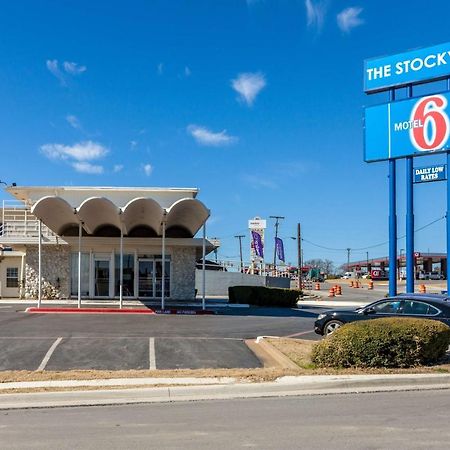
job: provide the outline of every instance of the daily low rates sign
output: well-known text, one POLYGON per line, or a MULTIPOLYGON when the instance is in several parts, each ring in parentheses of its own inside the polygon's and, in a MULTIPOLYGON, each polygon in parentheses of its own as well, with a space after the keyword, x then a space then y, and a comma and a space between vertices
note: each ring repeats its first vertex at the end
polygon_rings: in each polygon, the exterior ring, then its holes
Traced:
POLYGON ((449 136, 450 132, 450 124, 448 106, 450 99, 450 93, 443 93, 370 107, 365 109, 365 161, 368 162, 422 155, 450 150, 449 136))

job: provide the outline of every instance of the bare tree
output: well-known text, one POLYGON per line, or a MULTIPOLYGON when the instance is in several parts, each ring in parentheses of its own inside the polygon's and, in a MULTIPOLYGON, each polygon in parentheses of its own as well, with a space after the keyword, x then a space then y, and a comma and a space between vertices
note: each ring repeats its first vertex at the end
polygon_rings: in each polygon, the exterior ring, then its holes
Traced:
POLYGON ((305 265, 310 266, 313 268, 318 269, 326 275, 331 274, 334 272, 334 265, 332 261, 327 259, 323 259, 317 258, 319 259, 313 259, 306 261, 305 260, 305 265))

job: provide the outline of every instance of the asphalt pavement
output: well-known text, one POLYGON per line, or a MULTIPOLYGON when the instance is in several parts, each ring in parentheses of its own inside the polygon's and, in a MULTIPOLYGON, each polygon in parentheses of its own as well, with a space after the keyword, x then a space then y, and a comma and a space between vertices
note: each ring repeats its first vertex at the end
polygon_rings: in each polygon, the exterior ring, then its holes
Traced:
POLYGON ((248 348, 244 341, 261 335, 278 336, 302 335, 302 338, 318 339, 313 330, 313 325, 318 309, 254 308, 219 308, 216 315, 197 316, 193 315, 126 315, 28 314, 24 312, 27 305, 19 304, 0 305, 0 370, 50 370, 95 369, 117 370, 122 369, 156 369, 247 368, 260 367, 261 363, 248 348))
POLYGON ((30 448, 41 449, 71 449, 75 448, 94 449, 152 448, 165 449, 227 449, 234 448, 289 449, 305 448, 310 449, 439 449, 448 448, 450 433, 448 425, 448 414, 450 399, 446 391, 428 391, 424 392, 395 392, 371 394, 354 394, 338 395, 205 401, 143 405, 134 405, 1 411, 0 444, 1 448, 16 449, 30 448))

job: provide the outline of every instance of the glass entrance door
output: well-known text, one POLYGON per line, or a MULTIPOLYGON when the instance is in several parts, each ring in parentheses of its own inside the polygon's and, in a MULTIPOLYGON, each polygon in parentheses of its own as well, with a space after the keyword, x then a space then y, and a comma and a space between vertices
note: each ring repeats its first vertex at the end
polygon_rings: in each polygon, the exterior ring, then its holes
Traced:
POLYGON ((94 262, 94 273, 95 295, 97 297, 109 297, 110 285, 110 261, 105 259, 100 260, 96 259, 94 262))
POLYGON ((139 297, 154 297, 154 260, 140 259, 139 262, 139 270, 138 289, 138 293, 139 297))

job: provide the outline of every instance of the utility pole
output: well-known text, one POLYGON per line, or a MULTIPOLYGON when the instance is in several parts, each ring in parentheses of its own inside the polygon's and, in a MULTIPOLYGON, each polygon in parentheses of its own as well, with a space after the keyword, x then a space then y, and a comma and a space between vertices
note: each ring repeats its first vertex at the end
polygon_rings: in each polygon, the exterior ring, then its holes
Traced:
POLYGON ((302 259, 301 238, 301 227, 300 223, 298 223, 297 230, 297 235, 298 263, 298 289, 302 289, 302 259))
POLYGON ((350 256, 351 248, 347 248, 346 251, 347 249, 347 271, 349 271, 350 263, 350 256))
MULTIPOLYGON (((285 217, 283 216, 268 216, 271 218, 276 220, 275 225, 275 243, 278 236, 279 219, 280 220, 285 219, 285 217)), ((273 260, 274 272, 276 269, 276 244, 274 247, 274 256, 273 260)))
POLYGON ((369 273, 369 253, 370 252, 366 251, 366 263, 367 273, 369 273))
POLYGON ((243 270, 243 260, 242 243, 242 238, 245 238, 245 235, 236 235, 235 238, 239 239, 240 255, 240 271, 242 274, 243 270))

